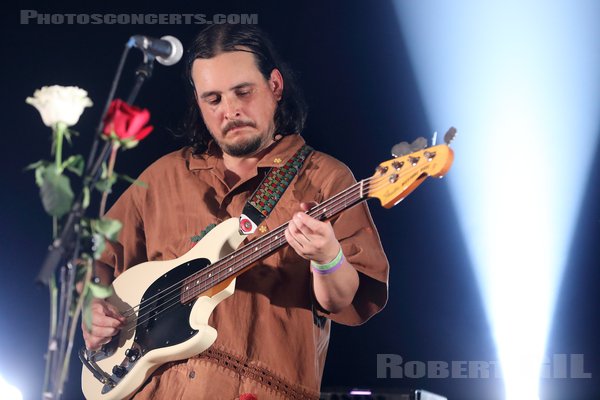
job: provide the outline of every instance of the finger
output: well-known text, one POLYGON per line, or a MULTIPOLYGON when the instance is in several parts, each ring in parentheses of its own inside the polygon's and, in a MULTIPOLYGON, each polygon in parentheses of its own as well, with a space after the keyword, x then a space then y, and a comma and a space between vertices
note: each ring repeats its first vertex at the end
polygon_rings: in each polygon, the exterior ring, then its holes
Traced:
POLYGON ((89 332, 82 320, 82 332, 85 344, 87 349, 94 351, 100 350, 101 346, 111 341, 113 336, 117 334, 121 330, 113 328, 99 327, 92 324, 91 330, 89 332))
POLYGON ((291 235, 304 247, 310 244, 311 241, 309 237, 310 233, 308 229, 305 228, 305 231, 303 231, 300 225, 302 225, 295 222, 297 221, 291 220, 288 226, 291 235))
POLYGON ((314 234, 324 235, 326 231, 327 225, 329 222, 320 221, 304 213, 296 213, 293 218, 294 221, 298 226, 301 230, 309 235, 314 234))
POLYGON ((313 218, 303 213, 296 213, 292 220, 297 228, 301 232, 310 240, 310 236, 314 235, 316 233, 314 229, 309 224, 313 218))
POLYGON ((100 350, 101 346, 100 344, 94 341, 88 340, 86 340, 85 343, 86 348, 91 351, 96 351, 100 350))
POLYGON ((109 342, 112 340, 112 336, 96 335, 87 331, 88 330, 84 328, 82 331, 85 344, 88 349, 93 350, 97 350, 100 346, 109 342))
POLYGON ((101 346, 105 344, 109 343, 112 338, 101 338, 93 336, 89 336, 85 341, 86 348, 89 350, 94 351, 100 350, 101 346))
POLYGON ((99 314, 93 314, 92 317, 92 324, 98 326, 105 327, 118 328, 123 326, 123 322, 121 320, 114 318, 110 316, 99 314))
POLYGON ((315 255, 315 251, 314 247, 311 242, 308 242, 302 234, 294 235, 291 231, 287 230, 285 232, 286 238, 288 242, 298 255, 305 259, 312 260, 315 255))
POLYGON ((120 323, 111 325, 106 323, 106 321, 104 321, 100 324, 92 318, 91 326, 88 328, 84 322, 81 323, 81 327, 84 337, 87 335, 102 336, 102 337, 107 336, 113 336, 121 330, 122 326, 120 323))
POLYGON ((116 307, 103 299, 95 298, 92 302, 91 308, 93 313, 103 314, 119 320, 124 320, 124 318, 116 307))
POLYGON ((285 232, 286 239, 290 245, 295 248, 297 247, 301 249, 301 248, 305 246, 301 243, 300 243, 297 236, 299 235, 297 228, 293 227, 289 225, 285 232), (296 233, 292 232, 296 230, 296 233))
POLYGON ((304 202, 300 203, 300 206, 303 211, 308 211, 317 205, 319 203, 313 202, 304 202))
POLYGON ((103 345, 110 342, 113 338, 112 336, 102 336, 88 335, 87 340, 86 338, 86 343, 90 343, 91 347, 95 347, 99 345, 103 345))
POLYGON ((106 315, 124 322, 125 318, 121 314, 117 308, 113 305, 105 301, 103 302, 104 310, 106 315))
POLYGON ((115 336, 120 330, 115 328, 92 325, 90 333, 90 335, 97 337, 104 338, 115 336))
POLYGON ((297 239, 293 236, 289 230, 290 229, 286 229, 284 233, 287 241, 288 243, 300 257, 307 258, 304 254, 304 252, 303 245, 297 241, 297 239))

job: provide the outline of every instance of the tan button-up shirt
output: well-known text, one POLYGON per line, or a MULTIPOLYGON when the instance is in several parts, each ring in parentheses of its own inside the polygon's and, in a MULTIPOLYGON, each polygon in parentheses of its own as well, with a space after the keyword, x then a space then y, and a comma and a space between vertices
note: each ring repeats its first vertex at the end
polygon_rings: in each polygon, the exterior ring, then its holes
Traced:
MULTIPOLYGON (((319 308, 312 291, 309 262, 299 257, 289 245, 260 261, 249 271, 238 277, 234 295, 221 302, 212 313, 209 324, 218 330, 218 337, 212 347, 198 356, 184 361, 169 363, 160 368, 138 392, 135 399, 235 399, 242 393, 255 393, 259 399, 317 399, 329 337, 330 320, 349 325, 361 324, 380 310, 387 300, 388 264, 367 207, 362 203, 342 213, 331 221, 346 258, 359 272, 360 286, 352 304, 339 313, 329 314, 319 308)), ((107 245, 102 261, 115 269, 115 277, 128 268, 148 260, 169 260, 183 255, 195 245, 192 239, 210 225, 238 216, 270 167, 283 166, 305 142, 300 135, 289 135, 272 145, 258 164, 256 174, 230 188, 225 182, 225 171, 220 150, 213 145, 204 155, 194 155, 189 147, 164 156, 149 167, 139 178, 147 187, 132 185, 114 205, 107 216, 124 222, 118 242, 107 245)), ((317 151, 313 151, 272 212, 255 236, 271 230, 288 221, 299 208, 299 202, 321 201, 335 195, 355 182, 349 168, 335 159, 317 151)))

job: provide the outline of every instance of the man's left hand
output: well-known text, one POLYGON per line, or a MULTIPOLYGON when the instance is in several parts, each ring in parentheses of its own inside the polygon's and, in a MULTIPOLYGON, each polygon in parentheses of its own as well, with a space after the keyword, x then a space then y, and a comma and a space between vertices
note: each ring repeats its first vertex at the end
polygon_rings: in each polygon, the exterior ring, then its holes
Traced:
MULTIPOLYGON (((313 261, 319 264, 325 264, 331 262, 337 255, 341 246, 335 236, 332 225, 328 222, 320 221, 311 217, 303 212, 297 212, 289 223, 285 233, 286 239, 292 248, 302 257, 313 261)), ((301 210, 307 211, 316 204, 314 203, 301 203, 301 210)))

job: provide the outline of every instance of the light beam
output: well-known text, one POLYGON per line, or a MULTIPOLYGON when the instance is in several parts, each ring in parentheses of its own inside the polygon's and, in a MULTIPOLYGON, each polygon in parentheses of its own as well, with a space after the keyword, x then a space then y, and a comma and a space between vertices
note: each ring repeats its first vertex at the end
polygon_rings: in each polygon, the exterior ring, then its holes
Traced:
POLYGON ((496 344, 505 384, 505 395, 508 400, 538 399, 540 372, 553 311, 585 183, 589 175, 592 152, 596 147, 600 104, 600 2, 593 0, 530 1, 514 0, 493 1, 395 0, 396 9, 430 123, 438 131, 455 125, 460 135, 453 145, 457 157, 448 179, 496 344))

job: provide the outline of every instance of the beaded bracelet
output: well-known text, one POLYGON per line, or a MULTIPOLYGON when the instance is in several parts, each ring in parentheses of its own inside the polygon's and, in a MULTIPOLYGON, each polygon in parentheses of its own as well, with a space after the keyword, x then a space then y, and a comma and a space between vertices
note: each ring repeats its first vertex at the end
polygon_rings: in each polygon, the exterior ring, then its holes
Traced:
POLYGON ((342 266, 344 259, 343 253, 341 247, 339 251, 334 259, 330 262, 326 264, 319 264, 311 260, 310 264, 313 272, 323 275, 330 274, 334 272, 342 266))

